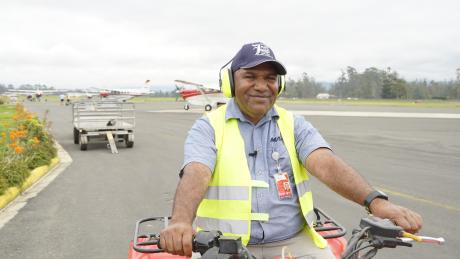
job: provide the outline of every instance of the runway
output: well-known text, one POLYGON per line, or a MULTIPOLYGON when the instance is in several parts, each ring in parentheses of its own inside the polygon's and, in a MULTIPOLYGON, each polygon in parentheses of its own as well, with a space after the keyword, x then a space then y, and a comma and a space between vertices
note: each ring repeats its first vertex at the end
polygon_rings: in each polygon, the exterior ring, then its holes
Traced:
MULTIPOLYGON (((184 111, 182 102, 137 104, 135 142, 133 150, 119 144, 119 154, 111 154, 104 144, 90 144, 85 152, 79 150, 79 146, 73 144, 71 108, 54 103, 27 103, 27 108, 41 116, 48 109, 53 135, 72 158, 73 163, 40 193, 29 201, 0 231, 0 249, 2 258, 126 258, 128 245, 137 219, 144 217, 169 215, 183 155, 182 147, 188 130, 196 119, 202 115, 202 110, 184 111)), ((423 235, 442 236, 447 240, 443 247, 415 243, 414 248, 388 249, 379 253, 376 258, 457 258, 460 226, 457 221, 460 216, 460 187, 460 110, 450 109, 414 109, 390 107, 340 107, 299 105, 288 104, 282 106, 301 114, 317 128, 332 146, 335 152, 360 172, 373 185, 387 191, 392 201, 411 208, 424 216, 423 235), (398 116, 407 113, 417 116, 398 116), (392 116, 376 116, 379 114, 389 114, 392 116), (432 114, 444 114, 441 118, 432 114), (361 116, 345 115, 355 113, 361 116)), ((351 231, 365 213, 364 209, 341 198, 316 180, 313 187, 316 205, 324 209, 351 231)))
MULTIPOLYGON (((345 111, 324 111, 302 110, 297 110, 293 113, 305 116, 322 116, 345 117, 363 117, 386 118, 414 118, 445 119, 460 119, 460 114, 450 113, 422 113, 392 112, 367 112, 345 111)), ((203 113, 202 110, 196 109, 187 111, 178 109, 174 110, 168 109, 163 110, 154 110, 148 112, 157 113, 192 113, 199 114, 203 113)))

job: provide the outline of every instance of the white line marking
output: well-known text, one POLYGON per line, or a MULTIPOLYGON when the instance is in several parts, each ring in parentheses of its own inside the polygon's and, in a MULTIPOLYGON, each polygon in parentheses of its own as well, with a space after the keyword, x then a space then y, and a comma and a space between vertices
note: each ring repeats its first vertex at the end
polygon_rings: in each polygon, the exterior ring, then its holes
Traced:
MULTIPOLYGON (((349 117, 366 117, 389 118, 418 118, 441 119, 460 119, 460 113, 418 113, 396 112, 368 112, 346 111, 322 111, 300 110, 291 110, 293 113, 306 116, 326 116, 349 117)), ((203 114, 204 112, 200 110, 187 110, 189 111, 181 110, 153 110, 146 112, 157 113, 184 113, 203 114)))
POLYGON ((448 113, 418 113, 396 112, 366 112, 344 111, 295 111, 295 110, 291 112, 302 115, 317 116, 330 116, 353 117, 377 117, 400 118, 430 118, 451 119, 460 119, 460 114, 448 113))
POLYGON ((167 109, 163 110, 153 110, 147 111, 145 112, 156 113, 189 113, 198 114, 206 112, 203 110, 198 110, 194 109, 186 110, 188 111, 181 109, 183 110, 177 109, 170 109, 166 110, 167 109))
POLYGON ((20 209, 24 207, 29 199, 34 197, 57 177, 61 173, 72 163, 72 159, 68 153, 64 150, 60 144, 56 142, 56 146, 58 151, 58 155, 60 159, 60 163, 53 169, 41 178, 28 189, 21 194, 14 200, 4 208, 0 212, 0 229, 13 218, 16 216, 20 209))

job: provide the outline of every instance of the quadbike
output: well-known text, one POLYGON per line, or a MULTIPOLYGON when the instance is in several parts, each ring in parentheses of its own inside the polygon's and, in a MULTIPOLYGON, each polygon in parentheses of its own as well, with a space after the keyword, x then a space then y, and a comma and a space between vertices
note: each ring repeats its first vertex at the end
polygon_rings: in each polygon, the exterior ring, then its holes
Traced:
MULTIPOLYGON (((412 247, 412 242, 442 244, 446 241, 441 237, 437 238, 424 236, 418 236, 405 232, 401 227, 397 226, 388 219, 383 219, 370 215, 361 219, 359 227, 353 230, 352 235, 348 241, 343 237, 346 233, 346 229, 321 210, 315 207, 314 211, 316 215, 317 219, 315 230, 326 239, 331 250, 336 258, 347 259, 366 259, 374 257, 379 249, 384 248, 394 248, 398 246, 412 247)), ((256 259, 242 243, 240 237, 229 237, 223 236, 221 232, 217 230, 199 231, 194 235, 192 243, 193 247, 193 252, 200 254, 202 259, 256 259)), ((188 257, 174 255, 166 253, 159 247, 159 233, 141 233, 141 227, 146 224, 150 224, 156 221, 163 221, 167 225, 171 217, 153 217, 140 220, 136 223, 134 237, 129 246, 128 259, 185 259, 188 257)), ((284 250, 280 252, 282 259, 288 258, 293 259, 291 256, 285 256, 284 250)))

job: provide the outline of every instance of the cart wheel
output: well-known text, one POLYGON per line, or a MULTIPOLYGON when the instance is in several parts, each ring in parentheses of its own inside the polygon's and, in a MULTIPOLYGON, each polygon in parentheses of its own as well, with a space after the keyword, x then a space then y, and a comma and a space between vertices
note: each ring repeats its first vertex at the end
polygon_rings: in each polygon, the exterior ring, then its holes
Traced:
POLYGON ((127 134, 129 135, 125 135, 124 140, 125 138, 125 143, 127 148, 132 148, 134 145, 134 136, 131 134, 127 134))
POLYGON ((208 103, 205 107, 205 111, 211 111, 212 110, 212 106, 209 104, 208 103))
POLYGON ((80 150, 84 151, 87 150, 87 145, 88 141, 87 136, 83 135, 80 135, 80 150))
POLYGON ((73 130, 74 144, 79 144, 80 136, 80 135, 79 131, 75 128, 73 130))

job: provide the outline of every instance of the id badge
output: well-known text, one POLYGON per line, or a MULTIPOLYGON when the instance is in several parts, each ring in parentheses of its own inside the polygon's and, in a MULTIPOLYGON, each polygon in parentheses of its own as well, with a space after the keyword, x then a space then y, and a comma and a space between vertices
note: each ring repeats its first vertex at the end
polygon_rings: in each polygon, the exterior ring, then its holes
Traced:
POLYGON ((285 172, 279 172, 281 173, 276 173, 274 176, 276 183, 277 190, 278 194, 280 200, 289 199, 291 199, 293 195, 292 194, 291 184, 290 183, 288 174, 285 172))

